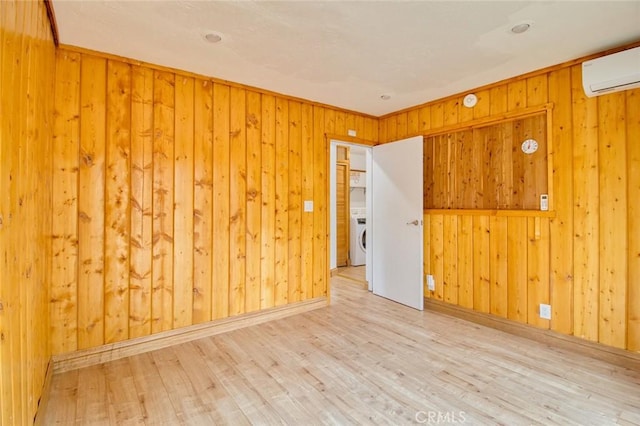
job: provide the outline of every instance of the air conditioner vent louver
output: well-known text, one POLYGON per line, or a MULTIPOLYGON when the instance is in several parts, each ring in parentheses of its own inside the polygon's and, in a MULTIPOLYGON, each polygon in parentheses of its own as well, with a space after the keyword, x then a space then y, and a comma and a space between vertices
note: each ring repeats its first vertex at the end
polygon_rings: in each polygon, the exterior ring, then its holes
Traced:
POLYGON ((583 88, 588 97, 592 97, 604 94, 640 87, 640 47, 637 47, 606 56, 583 62, 582 69, 583 88))

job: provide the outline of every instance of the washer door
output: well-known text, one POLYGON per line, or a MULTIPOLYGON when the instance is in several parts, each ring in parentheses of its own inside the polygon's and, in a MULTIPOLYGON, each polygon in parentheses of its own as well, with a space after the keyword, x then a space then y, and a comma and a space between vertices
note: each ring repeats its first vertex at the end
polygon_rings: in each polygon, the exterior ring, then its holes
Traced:
POLYGON ((366 228, 364 228, 361 232, 359 237, 358 240, 358 244, 360 249, 364 252, 366 252, 366 228))

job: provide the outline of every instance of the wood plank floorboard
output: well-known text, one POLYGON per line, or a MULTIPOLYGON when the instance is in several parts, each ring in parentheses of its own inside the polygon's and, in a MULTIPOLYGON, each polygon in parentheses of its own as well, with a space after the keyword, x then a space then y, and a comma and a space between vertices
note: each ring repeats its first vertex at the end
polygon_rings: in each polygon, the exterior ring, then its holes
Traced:
POLYGON ((123 425, 272 425, 397 425, 449 423, 476 425, 640 425, 640 371, 622 368, 575 352, 553 347, 434 312, 420 312, 373 295, 338 275, 332 278, 332 305, 314 311, 87 368, 56 374, 52 378, 50 401, 43 418, 44 425, 123 425))

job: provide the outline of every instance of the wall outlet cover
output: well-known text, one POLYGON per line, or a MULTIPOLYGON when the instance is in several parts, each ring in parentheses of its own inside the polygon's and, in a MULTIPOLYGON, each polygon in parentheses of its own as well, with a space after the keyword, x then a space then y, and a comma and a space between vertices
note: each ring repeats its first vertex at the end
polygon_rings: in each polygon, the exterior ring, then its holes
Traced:
POLYGON ((540 304, 539 314, 540 318, 550 320, 551 318, 551 306, 547 304, 540 304))

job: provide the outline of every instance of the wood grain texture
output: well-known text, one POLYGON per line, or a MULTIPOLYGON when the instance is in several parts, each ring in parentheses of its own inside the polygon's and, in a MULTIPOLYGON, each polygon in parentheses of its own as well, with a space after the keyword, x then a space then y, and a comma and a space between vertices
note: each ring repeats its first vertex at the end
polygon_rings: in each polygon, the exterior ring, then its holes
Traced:
POLYGON ((39 405, 52 348, 50 325, 56 320, 56 335, 62 337, 72 336, 65 346, 75 350, 77 280, 75 264, 77 249, 77 236, 75 230, 77 195, 71 184, 78 172, 77 158, 58 163, 53 162, 54 152, 72 151, 79 143, 78 102, 67 108, 55 108, 53 102, 54 92, 63 93, 70 99, 79 99, 79 64, 71 58, 65 58, 65 69, 60 81, 54 81, 56 54, 44 3, 9 0, 0 2, 0 306, 0 425, 32 424, 39 405), (53 221, 63 224, 59 232, 52 233, 53 221), (53 139, 53 127, 62 129, 60 138, 53 139), (54 197, 54 183, 59 190, 54 197), (71 265, 65 262, 73 257, 71 265))
POLYGON ((247 173, 246 146, 246 94, 244 90, 231 87, 230 96, 230 129, 230 200, 229 207, 230 211, 229 226, 230 237, 229 256, 229 315, 235 315, 245 312, 246 254, 246 208, 247 188, 246 177, 247 173))
POLYGON ((599 263, 593 260, 599 258, 599 208, 600 198, 598 174, 599 167, 598 154, 598 98, 587 98, 582 87, 581 66, 574 66, 572 70, 573 127, 574 201, 573 211, 575 231, 573 243, 574 253, 574 335, 592 341, 598 341, 599 317, 599 263))
MULTIPOLYGON (((332 306, 132 357, 54 376, 52 401, 44 419, 48 424, 79 422, 84 408, 97 397, 79 391, 91 383, 96 394, 104 396, 110 403, 96 403, 93 416, 114 423, 256 424, 410 424, 418 422, 429 413, 456 413, 458 420, 473 424, 620 424, 637 422, 640 400, 637 390, 640 380, 637 368, 624 368, 590 356, 587 351, 551 343, 553 336, 543 343, 431 311, 417 311, 375 296, 348 281, 337 277, 332 280, 334 299, 332 306), (108 397, 115 389, 123 389, 115 401, 108 397)), ((637 365, 637 359, 628 361, 628 366, 637 365)))
POLYGON ((52 264, 50 298, 50 308, 52 352, 57 353, 77 350, 77 278, 78 268, 77 261, 78 181, 79 162, 77 154, 79 150, 80 70, 80 56, 76 54, 59 53, 57 60, 57 77, 54 96, 58 99, 64 99, 55 110, 53 154, 58 160, 53 170, 53 209, 52 226, 55 231, 52 241, 52 264))
POLYGON ((170 329, 173 324, 173 282, 174 208, 174 153, 175 121, 175 75, 165 72, 154 71, 154 98, 153 105, 154 109, 153 158, 153 238, 152 307, 151 328, 153 333, 170 329))
MULTIPOLYGON (((151 304, 152 290, 153 234, 153 159, 154 155, 153 106, 153 93, 154 75, 151 70, 138 66, 133 66, 131 88, 132 103, 131 108, 131 181, 130 256, 129 333, 130 339, 151 333, 152 308, 151 304)), ((55 353, 67 352, 61 351, 55 353)))
MULTIPOLYGON (((425 223, 437 215, 458 216, 458 223, 466 215, 473 217, 472 235, 473 295, 475 311, 487 313, 491 304, 488 283, 489 271, 496 266, 489 261, 489 238, 484 232, 491 217, 507 217, 515 233, 507 232, 507 259, 508 291, 506 300, 497 304, 515 321, 525 321, 531 325, 623 348, 639 351, 638 262, 637 215, 638 168, 635 147, 639 136, 637 90, 587 99, 583 92, 580 62, 573 62, 472 90, 479 99, 472 111, 455 106, 461 95, 455 95, 380 117, 378 141, 386 144, 397 134, 397 123, 407 116, 408 128, 414 129, 412 122, 418 111, 418 133, 425 135, 424 160, 425 164, 424 187, 425 223), (473 132, 470 145, 466 132, 479 127, 492 126, 501 121, 521 118, 517 114, 534 111, 547 114, 547 135, 543 126, 536 126, 526 118, 512 128, 510 134, 503 129, 481 134, 473 132), (530 137, 546 143, 534 156, 520 156, 517 142, 530 137), (510 194, 518 201, 509 210, 483 209, 484 202, 497 206, 510 194), (550 212, 540 212, 538 183, 549 195, 550 212), (539 303, 552 304, 552 322, 539 318, 539 303), (525 272, 518 265, 524 261, 526 255, 527 297, 521 283, 525 272), (510 170, 513 176, 511 189, 500 187, 510 170), (526 218, 527 236, 523 231, 515 217, 526 218), (514 142, 510 150, 504 143, 509 137, 514 142), (451 174, 462 177, 456 182, 449 182, 451 174), (504 155, 504 161, 496 161, 496 155, 504 155), (463 203, 464 208, 455 208, 456 203, 463 203)), ((432 232, 425 226, 425 271, 434 271, 437 264, 431 265, 434 244, 445 252, 451 250, 432 238, 432 232)), ((459 232, 457 243, 459 269, 464 245, 459 232)), ((463 305, 463 299, 459 291, 457 305, 463 305)), ((458 269, 459 285, 464 285, 460 277, 463 270, 458 269)))
POLYGON ((194 242, 193 249, 193 263, 194 267, 193 280, 193 323, 197 324, 211 320, 213 267, 213 237, 212 233, 213 223, 213 84, 208 81, 196 81, 194 88, 194 188, 193 233, 194 242))
POLYGON ((105 160, 105 207, 104 252, 110 254, 104 259, 105 275, 105 322, 104 341, 108 343, 127 339, 129 335, 129 319, 130 239, 130 173, 131 143, 131 69, 129 65, 117 62, 109 61, 107 65, 106 145, 105 160))
POLYGON ((262 128, 261 101, 262 97, 260 93, 248 91, 246 95, 247 112, 246 117, 246 141, 247 163, 246 194, 246 267, 245 290, 245 312, 252 312, 260 309, 261 267, 261 214, 262 204, 261 181, 261 155, 262 151, 261 134, 262 128))
POLYGON ((175 80, 175 126, 173 163, 174 171, 174 201, 173 206, 174 228, 173 275, 174 288, 173 293, 173 307, 172 328, 184 327, 193 323, 194 271, 194 132, 194 79, 187 77, 180 77, 175 80))
POLYGON ((106 109, 106 59, 91 57, 83 60, 81 64, 80 99, 80 128, 78 210, 78 261, 79 267, 78 282, 78 349, 104 344, 104 254, 105 167, 106 109))
POLYGON ((213 138, 213 234, 213 270, 212 293, 212 319, 226 318, 229 314, 229 267, 230 255, 229 251, 230 237, 230 140, 230 87, 220 84, 214 84, 213 91, 214 119, 213 138))
POLYGON ((488 125, 425 137, 424 146, 425 157, 424 178, 424 207, 430 209, 538 209, 540 195, 548 193, 546 113, 517 119, 511 119, 488 125), (534 139, 538 142, 539 150, 532 154, 524 154, 521 150, 521 144, 528 139, 534 139))
POLYGON ((67 141, 56 148, 60 184, 55 200, 56 261, 52 318, 59 320, 50 328, 56 355, 94 346, 99 342, 117 342, 276 306, 328 295, 327 156, 326 133, 345 138, 348 129, 377 138, 377 121, 371 118, 216 81, 90 53, 61 51, 58 59, 59 74, 55 138, 67 141), (302 212, 303 200, 314 201, 314 212, 302 212), (79 242, 82 256, 74 250, 79 242))
POLYGON ((627 156, 628 202, 628 227, 627 231, 628 239, 628 293, 626 298, 628 302, 627 327, 627 348, 632 351, 640 352, 640 207, 636 201, 640 199, 640 146, 637 142, 640 131, 640 90, 637 89, 626 93, 626 122, 627 156))
POLYGON ((600 301, 599 324, 599 342, 622 348, 626 347, 627 286, 626 282, 628 265, 627 248, 628 219, 626 127, 625 118, 626 100, 624 92, 598 98, 598 132, 600 165, 599 170, 600 208, 599 216, 600 240, 600 301))
POLYGON ((573 154, 572 124, 571 73, 568 67, 549 74, 548 86, 549 94, 549 101, 554 103, 552 130, 552 147, 554 166, 552 175, 553 201, 553 207, 558 215, 551 222, 550 239, 551 247, 550 258, 551 284, 550 293, 552 309, 552 317, 551 326, 553 330, 567 334, 573 334, 573 273, 574 269, 573 248, 573 239, 568 237, 574 235, 573 216, 573 164, 572 160, 573 154))

